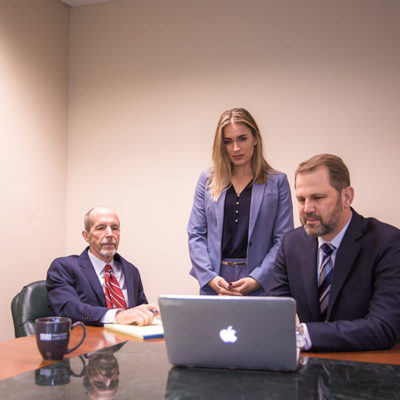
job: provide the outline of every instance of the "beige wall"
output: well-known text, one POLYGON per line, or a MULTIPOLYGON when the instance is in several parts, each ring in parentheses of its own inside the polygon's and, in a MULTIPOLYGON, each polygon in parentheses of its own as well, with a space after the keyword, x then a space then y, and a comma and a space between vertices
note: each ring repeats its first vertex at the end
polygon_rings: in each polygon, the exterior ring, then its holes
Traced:
POLYGON ((140 267, 148 297, 154 302, 160 293, 196 293, 198 284, 188 274, 190 264, 187 252, 186 229, 196 182, 200 172, 209 165, 213 134, 220 113, 228 107, 245 106, 252 112, 264 133, 268 158, 275 167, 288 173, 291 181, 298 162, 316 153, 331 152, 342 156, 350 167, 356 192, 355 208, 366 216, 374 216, 400 226, 397 202, 400 162, 397 154, 400 147, 399 123, 400 85, 399 73, 400 5, 399 1, 300 1, 186 0, 150 1, 114 0, 107 3, 72 10, 71 23, 71 57, 69 133, 67 251, 80 252, 85 244, 80 237, 83 213, 94 204, 112 204, 120 213, 122 222, 121 253, 140 267))
POLYGON ((48 0, 1 0, 0 7, 0 125, 1 146, 0 151, 1 207, 0 219, 2 224, 0 273, 2 277, 0 320, 0 340, 10 339, 14 337, 10 306, 13 296, 28 282, 44 279, 47 268, 52 258, 65 252, 66 242, 66 194, 68 59, 69 8, 59 2, 48 0))
POLYGON ((121 253, 140 267, 149 299, 156 302, 159 293, 196 293, 198 284, 188 274, 190 264, 187 252, 186 229, 196 182, 201 170, 210 166, 213 133, 220 113, 231 106, 244 106, 252 112, 264 133, 267 159, 277 168, 288 173, 291 182, 297 163, 314 154, 327 151, 341 155, 350 167, 356 194, 355 206, 359 212, 400 226, 400 216, 397 208, 399 159, 400 51, 399 1, 354 0, 350 1, 290 0, 203 0, 161 0, 149 1, 119 0, 70 10, 60 2, 52 0, 1 0, 0 27, 0 73, 2 220, 7 228, 2 236, 3 261, 0 268, 4 275, 12 274, 13 279, 0 296, 3 301, 0 341, 13 337, 9 302, 25 282, 44 278, 48 264, 56 256, 80 252, 85 244, 80 235, 83 213, 94 204, 110 204, 119 211, 122 223, 121 253), (70 55, 68 60, 68 28, 70 32, 70 55))

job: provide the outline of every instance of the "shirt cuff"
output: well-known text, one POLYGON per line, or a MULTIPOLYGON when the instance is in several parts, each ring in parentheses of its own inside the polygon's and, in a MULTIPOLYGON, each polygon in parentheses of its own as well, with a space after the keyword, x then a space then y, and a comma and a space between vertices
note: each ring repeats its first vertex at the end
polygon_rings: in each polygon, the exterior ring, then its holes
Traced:
POLYGON ((305 323, 303 323, 301 324, 303 328, 304 336, 306 342, 305 346, 305 350, 309 350, 312 346, 311 338, 310 337, 307 326, 305 323))
POLYGON ((110 323, 115 323, 115 317, 117 312, 121 310, 119 309, 110 309, 106 311, 101 320, 101 323, 105 324, 110 323))

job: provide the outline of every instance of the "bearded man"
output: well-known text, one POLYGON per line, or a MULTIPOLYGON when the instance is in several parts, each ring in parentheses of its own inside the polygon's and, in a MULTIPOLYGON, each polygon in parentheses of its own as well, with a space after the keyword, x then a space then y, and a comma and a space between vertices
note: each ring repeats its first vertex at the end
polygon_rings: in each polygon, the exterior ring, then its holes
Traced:
POLYGON ((152 323, 154 315, 159 312, 156 306, 147 303, 138 269, 119 255, 117 251, 120 239, 120 221, 115 211, 109 207, 102 206, 93 208, 87 212, 84 218, 84 229, 82 233, 83 238, 89 245, 81 255, 73 255, 55 259, 51 264, 48 270, 46 283, 51 311, 53 315, 69 317, 74 321, 81 321, 88 325, 101 325, 108 323, 147 325, 152 323))
MULTIPOLYGON (((327 153, 315 156, 299 165, 295 175, 295 188, 300 220, 303 226, 287 233, 283 240, 276 259, 274 271, 267 292, 269 296, 290 296, 296 300, 299 323, 296 331, 299 345, 305 350, 322 351, 352 351, 390 349, 400 338, 400 229, 381 222, 374 218, 364 218, 351 207, 355 191, 350 185, 349 171, 341 158, 327 153)), ((371 195, 375 194, 376 182, 371 187, 371 195)))

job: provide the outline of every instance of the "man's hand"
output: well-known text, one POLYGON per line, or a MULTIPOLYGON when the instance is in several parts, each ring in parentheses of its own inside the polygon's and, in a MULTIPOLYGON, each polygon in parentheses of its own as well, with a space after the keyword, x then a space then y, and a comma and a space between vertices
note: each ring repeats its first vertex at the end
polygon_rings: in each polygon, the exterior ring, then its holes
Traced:
POLYGON ((250 277, 247 277, 231 283, 230 290, 230 291, 234 291, 238 292, 242 295, 247 295, 253 292, 261 287, 260 283, 256 280, 255 279, 250 277))
POLYGON ((242 294, 236 289, 231 289, 231 287, 229 283, 223 278, 220 276, 218 276, 214 278, 207 284, 219 295, 224 295, 241 296, 242 294))
POLYGON ((134 323, 139 326, 151 325, 154 317, 159 314, 159 309, 155 305, 151 304, 143 304, 133 308, 122 310, 117 312, 115 318, 115 322, 119 324, 130 324, 134 323))

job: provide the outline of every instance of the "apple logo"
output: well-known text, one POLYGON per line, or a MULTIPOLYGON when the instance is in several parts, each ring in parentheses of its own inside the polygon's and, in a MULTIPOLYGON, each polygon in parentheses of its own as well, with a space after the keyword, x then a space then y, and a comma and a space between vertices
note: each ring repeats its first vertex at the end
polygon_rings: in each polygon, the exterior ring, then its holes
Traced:
POLYGON ((224 343, 234 343, 236 342, 238 338, 236 335, 236 330, 233 329, 232 326, 227 327, 229 328, 223 329, 219 332, 219 335, 221 339, 224 343))

